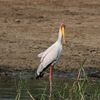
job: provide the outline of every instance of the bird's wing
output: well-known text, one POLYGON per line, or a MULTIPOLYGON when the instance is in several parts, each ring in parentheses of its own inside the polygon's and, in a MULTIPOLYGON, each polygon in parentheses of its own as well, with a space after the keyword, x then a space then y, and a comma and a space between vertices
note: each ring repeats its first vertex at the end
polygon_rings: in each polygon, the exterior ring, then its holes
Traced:
POLYGON ((43 52, 42 52, 39 54, 38 55, 39 58, 41 58, 41 63, 42 61, 47 54, 52 50, 53 47, 54 49, 55 43, 52 45, 47 49, 43 52))
POLYGON ((38 57, 41 58, 44 52, 42 52, 38 54, 38 57))
POLYGON ((49 51, 51 51, 55 44, 52 45, 43 52, 39 53, 38 56, 40 58, 44 57, 49 51))
POLYGON ((56 61, 59 53, 59 48, 55 46, 56 47, 53 47, 51 51, 47 53, 43 59, 42 59, 41 63, 38 68, 37 70, 37 74, 41 73, 43 70, 44 69, 50 64, 55 61, 56 61))
POLYGON ((52 52, 55 47, 56 47, 56 43, 54 43, 54 44, 50 46, 47 50, 45 50, 41 58, 41 63, 43 60, 46 56, 46 54, 47 56, 49 52, 50 54, 51 50, 52 52))

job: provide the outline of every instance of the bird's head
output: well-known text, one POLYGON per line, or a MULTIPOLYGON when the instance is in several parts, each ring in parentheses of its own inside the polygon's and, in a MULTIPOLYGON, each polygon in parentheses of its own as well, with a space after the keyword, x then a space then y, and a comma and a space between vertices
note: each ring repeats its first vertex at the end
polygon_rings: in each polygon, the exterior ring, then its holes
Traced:
POLYGON ((63 41, 65 44, 65 25, 62 23, 60 27, 60 30, 63 41))

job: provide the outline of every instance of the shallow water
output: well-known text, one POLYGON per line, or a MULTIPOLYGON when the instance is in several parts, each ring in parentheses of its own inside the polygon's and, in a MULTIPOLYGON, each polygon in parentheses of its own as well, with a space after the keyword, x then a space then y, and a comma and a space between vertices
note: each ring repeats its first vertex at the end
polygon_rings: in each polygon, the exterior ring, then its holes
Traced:
MULTIPOLYGON (((32 100, 28 93, 27 94, 27 90, 30 91, 31 95, 36 99, 34 100, 41 100, 39 99, 43 97, 46 99, 40 99, 43 100, 48 100, 49 92, 49 84, 48 77, 47 77, 37 80, 32 76, 34 76, 32 72, 31 73, 25 72, 27 73, 16 73, 18 72, 11 74, 11 73, 6 76, 4 75, 3 74, 0 80, 0 100, 15 100, 16 97, 18 93, 18 88, 20 91, 20 100, 32 100)), ((66 76, 65 73, 56 73, 58 74, 54 74, 53 83, 53 99, 51 100, 66 100, 63 98, 62 99, 60 95, 63 95, 63 88, 64 90, 66 85, 67 88, 65 92, 67 94, 64 96, 66 99, 69 95, 69 89, 72 88, 73 82, 74 82, 76 77, 74 76, 77 74, 68 74, 67 72, 67 76, 69 77, 63 77, 61 76, 66 76), (59 77, 56 76, 58 75, 59 77)), ((89 91, 85 94, 89 96, 90 96, 95 93, 95 92, 98 88, 98 93, 100 97, 100 79, 96 79, 92 78, 90 79, 88 80, 90 80, 89 85, 90 86, 87 90, 89 91)), ((87 100, 89 100, 88 97, 87 100)), ((100 99, 95 99, 98 100, 100 99)))

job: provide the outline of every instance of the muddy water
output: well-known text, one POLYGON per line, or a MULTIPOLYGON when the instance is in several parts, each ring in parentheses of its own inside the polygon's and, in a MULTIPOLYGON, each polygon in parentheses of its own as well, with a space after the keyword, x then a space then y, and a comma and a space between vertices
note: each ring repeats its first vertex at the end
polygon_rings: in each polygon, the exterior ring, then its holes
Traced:
MULTIPOLYGON (((6 76, 2 73, 0 81, 0 100, 17 100, 16 98, 19 92, 20 94, 20 100, 32 100, 30 96, 27 92, 27 89, 35 99, 36 100, 40 100, 40 98, 46 98, 41 100, 48 100, 49 93, 48 89, 49 91, 49 84, 48 77, 43 78, 39 80, 36 80, 34 77, 34 76, 33 72, 24 72, 26 73, 21 72, 17 72, 15 73, 6 73, 6 76)), ((64 85, 67 85, 68 89, 66 89, 66 95, 65 97, 67 98, 69 94, 69 92, 68 94, 70 88, 72 88, 72 85, 75 80, 77 75, 74 73, 56 73, 54 74, 53 85, 53 98, 55 98, 51 100, 66 100, 64 99, 60 98, 60 94, 58 93, 64 94, 60 92, 65 88, 64 85)), ((92 88, 89 88, 90 94, 89 91, 87 95, 91 95, 94 94, 95 91, 98 87, 99 91, 99 96, 100 94, 100 79, 97 79, 92 78, 88 79, 92 82, 88 83, 90 84, 92 88), (92 94, 91 92, 92 90, 92 94)))

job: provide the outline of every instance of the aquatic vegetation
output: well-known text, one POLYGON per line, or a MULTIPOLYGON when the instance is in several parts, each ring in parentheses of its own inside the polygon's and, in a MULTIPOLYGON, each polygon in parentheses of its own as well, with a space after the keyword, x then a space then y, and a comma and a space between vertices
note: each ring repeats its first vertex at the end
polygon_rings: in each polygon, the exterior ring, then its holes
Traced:
MULTIPOLYGON (((85 62, 85 59, 82 64, 81 64, 79 69, 78 72, 77 78, 71 82, 73 84, 70 84, 65 81, 66 82, 62 81, 59 81, 59 85, 60 86, 56 87, 56 84, 58 84, 58 81, 53 87, 52 99, 50 100, 100 100, 100 85, 96 86, 96 85, 95 83, 91 84, 92 82, 92 80, 88 78, 86 74, 83 66, 85 62)), ((42 98, 44 98, 40 100, 47 100, 47 96, 46 98, 45 95, 42 95, 42 98)), ((45 93, 47 93, 46 90, 45 88, 45 93)), ((55 81, 54 82, 55 84, 55 81)))
POLYGON ((40 87, 36 88, 30 88, 30 86, 26 80, 21 80, 21 78, 17 84, 17 94, 15 100, 21 100, 21 96, 27 94, 31 100, 100 100, 100 86, 99 82, 97 83, 96 83, 88 77, 87 76, 84 69, 83 64, 84 66, 85 60, 80 66, 79 70, 78 68, 78 73, 76 79, 69 80, 64 78, 65 79, 61 79, 57 80, 55 77, 53 81, 53 85, 52 88, 53 86, 52 96, 53 97, 49 98, 49 83, 48 81, 43 79, 44 80, 36 80, 36 83, 33 84, 36 84, 40 87), (45 82, 41 84, 43 85, 38 84, 39 82, 42 83, 39 81, 45 81, 45 82))
POLYGON ((32 100, 36 100, 34 98, 28 89, 28 85, 26 80, 24 80, 20 79, 17 84, 17 94, 15 100, 21 100, 21 95, 23 95, 21 94, 26 95, 26 92, 28 96, 29 94, 29 96, 31 99, 32 100))
MULTIPOLYGON (((85 79, 81 79, 83 80, 77 80, 72 83, 74 84, 69 84, 65 82, 66 83, 61 83, 60 86, 56 87, 53 87, 52 99, 50 100, 100 100, 100 87, 96 86, 95 85, 97 84, 94 84, 94 87, 91 83, 92 81, 88 79, 89 80, 85 79)), ((48 88, 47 90, 46 87, 43 91, 42 93, 41 91, 41 96, 38 96, 38 99, 35 100, 48 100, 47 97, 49 98, 48 88)))

